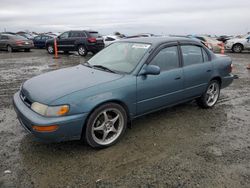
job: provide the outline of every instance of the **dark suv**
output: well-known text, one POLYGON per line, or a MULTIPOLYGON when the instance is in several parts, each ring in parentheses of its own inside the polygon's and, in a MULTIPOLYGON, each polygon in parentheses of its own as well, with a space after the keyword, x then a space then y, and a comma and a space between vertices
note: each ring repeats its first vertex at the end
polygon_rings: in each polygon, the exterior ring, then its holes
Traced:
MULTIPOLYGON (((58 51, 65 51, 63 52, 67 53, 70 51, 77 51, 79 55, 84 56, 86 56, 88 52, 96 53, 104 48, 104 43, 103 39, 99 34, 98 32, 94 31, 89 31, 84 30, 80 31, 68 31, 63 33, 56 38, 57 41, 58 51)), ((50 39, 52 40, 47 40, 46 44, 46 48, 48 52, 48 53, 53 54, 54 52, 54 39, 50 39)))

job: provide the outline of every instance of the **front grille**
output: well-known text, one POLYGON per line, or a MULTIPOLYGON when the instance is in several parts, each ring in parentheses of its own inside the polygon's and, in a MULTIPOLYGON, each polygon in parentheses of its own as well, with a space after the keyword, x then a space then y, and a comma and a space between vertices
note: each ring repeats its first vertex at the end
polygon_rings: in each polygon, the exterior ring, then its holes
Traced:
POLYGON ((32 102, 26 97, 22 91, 20 93, 20 97, 25 104, 29 107, 31 107, 32 102))

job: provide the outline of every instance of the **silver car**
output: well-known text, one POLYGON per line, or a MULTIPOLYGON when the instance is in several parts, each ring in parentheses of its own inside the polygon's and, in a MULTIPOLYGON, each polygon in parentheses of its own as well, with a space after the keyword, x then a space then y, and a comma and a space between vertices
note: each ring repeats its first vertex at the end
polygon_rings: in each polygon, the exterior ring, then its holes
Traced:
POLYGON ((15 50, 24 50, 25 52, 29 52, 32 47, 33 49, 34 45, 32 40, 29 40, 23 37, 18 35, 8 34, 0 34, 0 49, 3 50, 8 50, 6 51, 11 52, 15 50))
POLYGON ((226 41, 225 45, 225 49, 227 50, 231 50, 231 51, 236 53, 240 53, 244 50, 250 50, 250 35, 246 35, 240 38, 234 38, 227 41, 226 41))

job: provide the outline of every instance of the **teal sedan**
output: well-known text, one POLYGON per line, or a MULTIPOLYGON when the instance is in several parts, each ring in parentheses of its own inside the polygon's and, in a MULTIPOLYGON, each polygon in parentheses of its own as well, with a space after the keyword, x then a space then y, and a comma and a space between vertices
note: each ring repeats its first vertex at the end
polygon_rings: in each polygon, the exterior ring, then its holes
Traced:
POLYGON ((232 69, 232 60, 226 56, 219 56, 214 54, 201 43, 191 39, 171 37, 148 37, 146 38, 125 39, 110 45, 91 58, 88 62, 74 67, 54 71, 37 76, 25 82, 14 96, 13 101, 15 110, 20 123, 26 130, 42 140, 57 142, 69 140, 78 140, 83 139, 91 146, 95 148, 107 147, 113 145, 121 138, 130 122, 137 117, 168 107, 189 101, 195 99, 200 107, 205 108, 210 108, 214 106, 219 98, 220 90, 231 84, 233 80, 232 69))

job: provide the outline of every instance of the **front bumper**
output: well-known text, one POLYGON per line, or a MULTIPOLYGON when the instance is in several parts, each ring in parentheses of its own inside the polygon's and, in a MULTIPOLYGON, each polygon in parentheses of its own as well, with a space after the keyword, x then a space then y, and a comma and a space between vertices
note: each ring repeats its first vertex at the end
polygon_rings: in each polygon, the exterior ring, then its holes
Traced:
POLYGON ((50 142, 57 142, 71 140, 79 140, 81 137, 83 126, 85 122, 88 113, 67 116, 59 117, 45 117, 38 114, 33 111, 27 106, 23 102, 20 97, 20 93, 18 92, 14 95, 13 100, 14 108, 21 125, 29 132, 35 135, 35 136, 43 141, 50 142), (32 127, 34 125, 44 126, 53 125, 58 125, 59 127, 58 129, 53 132, 38 132, 33 130, 32 127))
POLYGON ((233 45, 234 44, 226 44, 225 47, 226 50, 231 50, 233 45))

